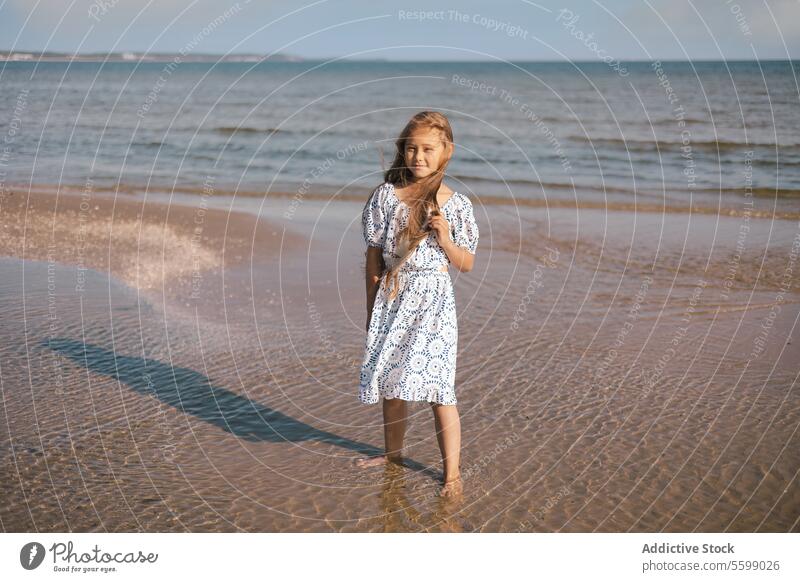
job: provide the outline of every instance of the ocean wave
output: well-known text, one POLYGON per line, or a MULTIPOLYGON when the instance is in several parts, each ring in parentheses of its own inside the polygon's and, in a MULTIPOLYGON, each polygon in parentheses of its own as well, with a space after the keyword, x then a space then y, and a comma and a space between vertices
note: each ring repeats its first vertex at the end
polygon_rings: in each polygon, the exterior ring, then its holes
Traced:
POLYGON ((158 148, 165 147, 169 145, 168 143, 163 141, 157 140, 144 140, 142 141, 134 141, 130 144, 133 146, 137 146, 149 148, 153 147, 158 148))
MULTIPOLYGON (((464 174, 450 174, 453 178, 464 182, 501 184, 505 185, 514 186, 539 187, 543 189, 547 189, 572 190, 574 186, 570 183, 554 182, 547 182, 534 179, 516 178, 510 178, 506 179, 464 174)), ((576 184, 574 188, 578 189, 583 187, 576 184)), ((627 191, 627 189, 621 189, 620 191, 627 191)))
POLYGON ((731 195, 732 194, 745 196, 749 193, 756 197, 773 198, 771 197, 782 198, 800 198, 800 189, 786 188, 754 187, 750 188, 738 187, 733 187, 711 188, 708 187, 704 188, 695 188, 694 191, 697 192, 714 194, 719 193, 731 195))
MULTIPOLYGON (((754 218, 800 220, 800 211, 788 210, 763 210, 743 208, 741 204, 733 205, 733 198, 728 201, 729 206, 703 205, 686 203, 681 204, 675 200, 654 202, 644 202, 639 198, 632 197, 630 201, 620 200, 589 200, 552 196, 545 198, 530 198, 517 195, 503 196, 482 193, 479 197, 481 206, 518 206, 536 208, 571 208, 672 214, 677 213, 693 213, 726 216, 747 216, 754 218)), ((176 193, 201 196, 206 193, 201 184, 168 185, 160 186, 155 184, 119 183, 105 185, 97 183, 93 192, 113 196, 124 193, 138 196, 147 192, 176 193)), ((252 189, 238 187, 233 184, 219 183, 215 189, 215 197, 258 198, 266 197, 292 199, 297 196, 297 187, 285 184, 274 190, 252 189)), ((82 185, 28 184, 11 185, 10 190, 20 193, 27 191, 58 191, 64 194, 79 196, 82 192, 82 185)), ((352 186, 334 196, 336 201, 363 203, 374 188, 352 186)), ((330 191, 323 192, 320 188, 319 192, 306 192, 304 199, 328 203, 333 199, 330 191)), ((793 197, 800 196, 800 190, 791 190, 793 197)), ((576 186, 576 190, 586 190, 583 186, 576 186)))
MULTIPOLYGON (((497 185, 522 186, 530 188, 536 188, 566 191, 574 190, 588 192, 615 193, 634 195, 659 196, 663 193, 659 190, 645 187, 631 188, 623 186, 606 184, 587 184, 577 182, 573 184, 569 182, 550 182, 533 179, 505 179, 459 174, 452 174, 453 178, 466 182, 479 183, 489 183, 497 185)), ((763 186, 754 186, 750 188, 723 186, 719 187, 699 187, 692 189, 696 192, 709 194, 738 195, 744 196, 750 194, 757 197, 800 198, 800 189, 794 188, 778 188, 763 186)), ((667 185, 667 189, 674 190, 676 185, 667 185)))
MULTIPOLYGON (((649 124, 656 126, 677 126, 676 120, 673 118, 663 118, 657 119, 650 120, 649 124)), ((703 125, 710 124, 710 120, 708 119, 685 117, 682 121, 688 125, 703 125)), ((642 125, 647 126, 647 123, 642 123, 642 125)))
POLYGON ((285 131, 277 128, 259 128, 244 126, 222 126, 220 127, 216 127, 211 130, 215 133, 226 135, 243 134, 259 134, 270 135, 276 133, 285 133, 285 131))
MULTIPOLYGON (((622 138, 594 138, 590 136, 567 136, 566 140, 575 143, 606 147, 615 147, 640 151, 654 151, 662 149, 672 150, 681 149, 685 145, 679 141, 630 139, 622 138)), ((686 144, 695 149, 700 149, 709 151, 724 150, 737 150, 757 148, 800 148, 800 143, 786 143, 780 144, 765 142, 743 142, 711 139, 713 140, 691 140, 686 144)))

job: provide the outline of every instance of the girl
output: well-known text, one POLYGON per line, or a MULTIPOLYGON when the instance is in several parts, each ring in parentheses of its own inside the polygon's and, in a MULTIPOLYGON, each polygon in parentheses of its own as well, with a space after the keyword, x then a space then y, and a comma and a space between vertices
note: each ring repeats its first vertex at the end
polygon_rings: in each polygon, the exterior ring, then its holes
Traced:
POLYGON ((365 354, 360 373, 359 401, 369 405, 383 397, 385 456, 359 460, 360 467, 388 462, 402 463, 402 449, 407 417, 406 401, 426 401, 431 404, 444 467, 443 497, 462 493, 460 470, 460 424, 454 387, 457 343, 457 324, 454 292, 447 265, 451 263, 463 273, 473 268, 479 233, 470 199, 441 183, 454 149, 453 134, 447 118, 438 112, 424 111, 412 116, 396 140, 396 156, 381 185, 373 191, 362 213, 363 234, 367 246, 366 279, 367 305, 367 333, 365 354))

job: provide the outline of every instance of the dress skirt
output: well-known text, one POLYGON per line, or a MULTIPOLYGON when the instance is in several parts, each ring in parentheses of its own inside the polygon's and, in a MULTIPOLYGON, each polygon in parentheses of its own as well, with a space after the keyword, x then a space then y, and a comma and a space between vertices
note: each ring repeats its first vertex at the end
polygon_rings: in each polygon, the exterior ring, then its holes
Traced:
POLYGON ((367 404, 377 403, 381 397, 411 401, 424 401, 447 405, 456 404, 455 377, 458 332, 454 291, 449 273, 435 269, 416 269, 403 267, 399 272, 400 292, 392 299, 388 298, 386 277, 382 279, 376 295, 367 333, 364 359, 361 366, 359 400, 367 404))

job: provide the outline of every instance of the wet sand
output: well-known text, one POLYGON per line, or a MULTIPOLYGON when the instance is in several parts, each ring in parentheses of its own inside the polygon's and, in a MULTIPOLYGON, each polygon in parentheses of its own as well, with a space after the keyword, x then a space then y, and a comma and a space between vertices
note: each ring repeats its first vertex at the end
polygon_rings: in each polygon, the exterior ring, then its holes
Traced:
POLYGON ((357 402, 358 367, 363 353, 364 323, 363 243, 359 223, 362 201, 321 197, 202 197, 197 194, 90 196, 88 209, 79 189, 58 196, 42 189, 3 200, 0 242, 0 373, 4 402, 0 517, 5 531, 800 531, 799 343, 797 338, 800 225, 796 220, 756 218, 738 209, 716 214, 493 204, 473 198, 481 235, 475 269, 464 275, 452 270, 459 320, 457 388, 462 425, 464 499, 450 502, 437 496, 442 469, 429 406, 411 404, 406 453, 409 465, 355 469, 353 460, 382 450, 381 408, 357 402))

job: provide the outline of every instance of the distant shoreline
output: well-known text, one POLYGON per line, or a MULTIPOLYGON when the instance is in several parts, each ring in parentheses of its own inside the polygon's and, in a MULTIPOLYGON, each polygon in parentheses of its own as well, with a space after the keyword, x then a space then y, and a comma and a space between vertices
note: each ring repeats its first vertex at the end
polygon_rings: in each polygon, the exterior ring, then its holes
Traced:
POLYGON ((264 61, 273 62, 302 62, 307 60, 303 58, 284 54, 267 55, 257 54, 233 54, 229 55, 203 54, 159 53, 142 53, 133 51, 116 53, 91 53, 81 54, 59 53, 40 53, 28 51, 2 51, 0 55, 0 61, 11 62, 111 62, 152 62, 157 63, 170 62, 178 58, 183 62, 260 62, 264 61))
MULTIPOLYGON (((606 65, 602 60, 576 60, 570 59, 552 60, 502 59, 470 60, 393 60, 384 58, 356 59, 335 56, 321 57, 307 57, 278 53, 272 55, 251 53, 229 54, 206 53, 181 55, 179 52, 155 53, 128 51, 109 53, 84 53, 42 52, 27 50, 14 51, 4 50, 0 52, 0 62, 152 62, 156 63, 169 62, 179 57, 182 62, 208 63, 223 62, 243 63, 264 62, 304 62, 308 63, 338 61, 350 62, 411 63, 427 64, 434 63, 485 63, 506 62, 520 64, 543 64, 562 65, 566 63, 584 65, 606 65)), ((779 59, 769 58, 744 60, 740 59, 653 59, 620 60, 620 63, 646 65, 655 62, 680 64, 725 63, 729 65, 735 63, 763 63, 767 62, 784 63, 800 62, 796 59, 779 59)))

